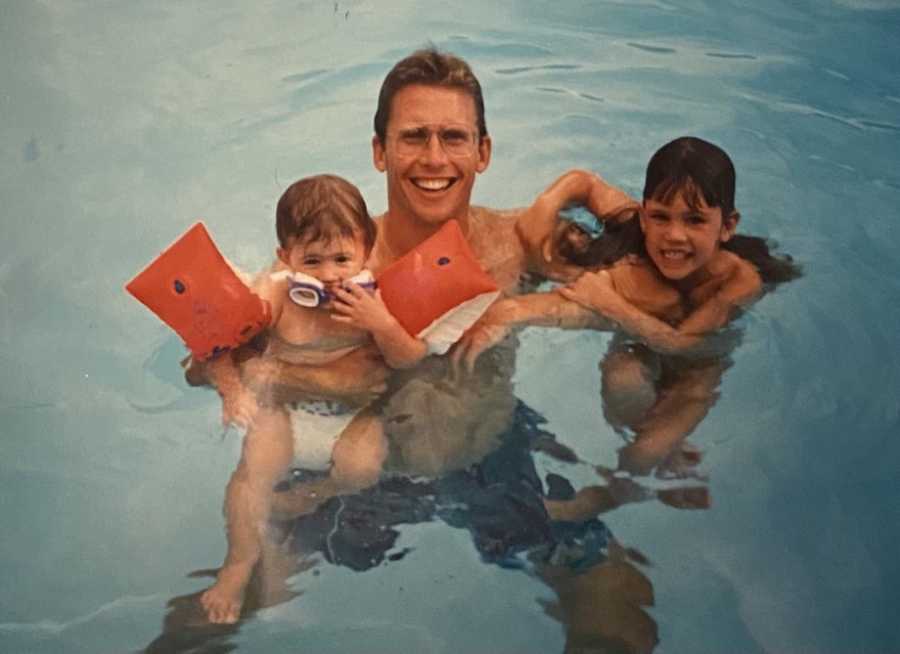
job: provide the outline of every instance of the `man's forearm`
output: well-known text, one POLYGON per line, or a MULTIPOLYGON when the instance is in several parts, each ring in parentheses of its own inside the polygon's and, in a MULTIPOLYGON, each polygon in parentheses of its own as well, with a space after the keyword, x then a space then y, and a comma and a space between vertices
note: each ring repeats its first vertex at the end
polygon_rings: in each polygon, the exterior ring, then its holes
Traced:
POLYGON ((604 316, 565 298, 554 292, 527 294, 504 299, 499 310, 510 326, 536 326, 557 327, 565 329, 586 329, 609 330, 614 327, 613 323, 604 316))
POLYGON ((693 350, 704 341, 700 336, 677 329, 652 315, 643 311, 618 295, 606 295, 603 304, 591 308, 605 317, 623 331, 644 341, 654 350, 664 353, 685 353, 693 350))
POLYGON ((377 394, 383 390, 389 371, 381 358, 368 351, 362 349, 353 352, 330 364, 322 366, 286 363, 270 357, 254 357, 243 363, 241 370, 243 381, 256 392, 271 395, 278 402, 324 397, 329 398, 341 397, 352 398, 377 394))

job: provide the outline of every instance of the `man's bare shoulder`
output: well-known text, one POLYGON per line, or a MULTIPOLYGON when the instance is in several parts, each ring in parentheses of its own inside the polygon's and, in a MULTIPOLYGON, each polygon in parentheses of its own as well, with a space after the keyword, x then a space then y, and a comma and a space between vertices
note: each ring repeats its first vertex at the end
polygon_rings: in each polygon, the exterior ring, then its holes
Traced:
POLYGON ((501 209, 478 206, 472 206, 470 209, 470 219, 480 226, 485 226, 496 228, 510 225, 514 227, 517 220, 528 208, 521 207, 505 209, 501 209))
POLYGON ((509 290, 519 285, 521 275, 527 270, 525 249, 516 232, 516 225, 521 209, 505 210, 474 206, 470 208, 467 239, 476 257, 485 269, 495 280, 501 288, 509 290))

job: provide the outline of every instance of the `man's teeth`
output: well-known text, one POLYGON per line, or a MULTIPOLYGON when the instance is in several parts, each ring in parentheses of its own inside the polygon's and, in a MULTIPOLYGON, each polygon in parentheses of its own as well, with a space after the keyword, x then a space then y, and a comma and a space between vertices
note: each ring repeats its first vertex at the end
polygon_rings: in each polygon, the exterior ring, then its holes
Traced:
POLYGON ((451 183, 451 179, 416 179, 414 182, 416 186, 425 190, 432 191, 439 191, 449 187, 451 183))
POLYGON ((682 260, 688 258, 688 253, 683 251, 673 250, 663 250, 662 253, 663 257, 667 259, 678 260, 682 260))

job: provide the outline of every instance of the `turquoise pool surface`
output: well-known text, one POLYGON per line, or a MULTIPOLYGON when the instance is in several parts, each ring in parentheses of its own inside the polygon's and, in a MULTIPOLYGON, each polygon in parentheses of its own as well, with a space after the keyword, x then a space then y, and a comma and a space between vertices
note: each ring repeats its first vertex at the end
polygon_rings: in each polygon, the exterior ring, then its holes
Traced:
MULTIPOLYGON (((0 369, 0 580, 0 651, 14 654, 154 652, 562 653, 573 626, 553 611, 561 596, 520 554, 518 567, 480 557, 467 523, 433 516, 401 522, 383 559, 357 570, 318 550, 287 580, 288 594, 229 630, 197 626, 183 600, 210 583, 190 573, 217 567, 225 554, 221 506, 224 487, 239 454, 240 436, 220 428, 216 393, 186 386, 178 364, 185 351, 177 337, 122 289, 125 282, 200 217, 227 256, 243 267, 257 270, 272 257, 274 203, 291 180, 320 171, 341 174, 359 185, 373 213, 385 210, 385 179, 371 166, 371 123, 380 82, 396 60, 429 42, 467 58, 483 84, 494 160, 475 185, 474 202, 494 207, 522 206, 569 167, 588 167, 638 196, 648 156, 670 138, 690 133, 721 144, 736 162, 741 231, 771 238, 803 264, 806 275, 763 298, 739 322, 744 335, 721 385, 719 399, 688 442, 704 455, 695 479, 641 479, 628 501, 599 516, 599 525, 631 552, 636 587, 612 579, 574 608, 584 620, 613 625, 620 637, 583 651, 875 654, 898 652, 900 501, 900 45, 900 3, 895 0, 735 1, 457 2, 434 6, 413 2, 198 1, 160 5, 121 0, 46 2, 11 1, 0 7, 0 369), (687 510, 660 499, 678 484, 701 488, 709 508, 687 510), (634 599, 652 590, 652 606, 634 599)), ((539 479, 556 474, 578 488, 626 483, 600 477, 592 466, 614 467, 622 439, 603 419, 598 364, 611 339, 606 333, 529 329, 521 333, 514 382, 526 424, 537 425, 588 463, 566 463, 541 450, 532 456, 539 479)))

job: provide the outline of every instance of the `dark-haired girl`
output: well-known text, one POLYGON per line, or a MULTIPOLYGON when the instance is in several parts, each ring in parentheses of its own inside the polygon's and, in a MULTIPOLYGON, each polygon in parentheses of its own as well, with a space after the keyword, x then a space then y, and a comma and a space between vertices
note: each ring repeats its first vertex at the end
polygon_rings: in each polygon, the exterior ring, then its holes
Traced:
POLYGON ((695 137, 683 137, 666 144, 655 153, 648 164, 642 203, 638 204, 594 174, 576 170, 563 175, 536 200, 519 221, 519 235, 549 261, 554 261, 561 280, 580 271, 577 267, 566 268, 565 261, 594 268, 553 292, 508 298, 495 303, 458 349, 457 356, 472 363, 481 351, 502 339, 514 324, 613 329, 620 332, 602 363, 604 408, 611 425, 629 428, 636 437, 620 454, 622 467, 641 474, 661 463, 700 422, 714 402, 721 374, 730 363, 720 350, 710 349, 717 341, 710 336, 733 319, 737 311, 759 297, 765 288, 798 276, 799 268, 787 257, 773 256, 764 239, 735 235, 740 216, 734 206, 735 170, 730 158, 721 148, 695 137), (573 203, 583 204, 604 223, 604 234, 593 240, 573 224, 557 220, 558 211, 573 203))

